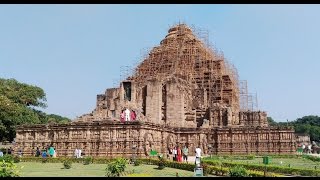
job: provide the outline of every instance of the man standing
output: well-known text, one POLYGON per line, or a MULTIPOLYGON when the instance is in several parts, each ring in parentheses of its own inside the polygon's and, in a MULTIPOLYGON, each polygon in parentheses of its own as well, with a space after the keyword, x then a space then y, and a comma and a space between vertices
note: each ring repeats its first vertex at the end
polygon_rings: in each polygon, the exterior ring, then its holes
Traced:
POLYGON ((54 149, 52 145, 51 145, 49 149, 49 153, 50 157, 53 157, 54 153, 54 149))
POLYGON ((131 110, 127 109, 125 111, 125 121, 130 121, 130 111, 131 110))
POLYGON ((183 161, 186 161, 188 164, 188 149, 185 145, 182 151, 183 151, 183 161))
POLYGON ((195 164, 198 166, 200 166, 201 153, 201 149, 198 147, 200 146, 198 146, 195 151, 195 156, 196 156, 195 160, 195 164))
POLYGON ((79 152, 78 148, 76 148, 74 154, 75 158, 78 158, 78 154, 79 152))
POLYGON ((174 147, 173 152, 173 161, 177 161, 177 151, 176 147, 174 147))

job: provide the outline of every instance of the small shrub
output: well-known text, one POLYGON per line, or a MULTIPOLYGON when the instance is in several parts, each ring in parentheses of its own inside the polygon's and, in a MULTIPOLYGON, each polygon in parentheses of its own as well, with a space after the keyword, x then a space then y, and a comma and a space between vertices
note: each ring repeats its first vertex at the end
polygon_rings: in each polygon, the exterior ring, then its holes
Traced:
POLYGON ((22 159, 18 156, 14 156, 13 161, 15 163, 19 163, 21 160, 22 159))
POLYGON ((14 160, 13 156, 11 155, 6 154, 2 157, 0 157, 1 162, 3 160, 6 162, 13 162, 14 160))
POLYGON ((134 161, 134 166, 139 166, 142 162, 142 161, 137 159, 137 160, 134 161))
POLYGON ((229 169, 229 175, 232 177, 248 177, 249 174, 248 173, 246 169, 242 166, 235 166, 229 169))
POLYGON ((158 165, 158 169, 164 169, 165 167, 165 158, 164 160, 163 155, 160 155, 158 156, 159 160, 158 165))
POLYGON ((7 162, 4 160, 3 159, 1 164, 0 162, 0 177, 19 177, 19 171, 17 170, 17 166, 11 161, 7 162))
POLYGON ((123 174, 127 165, 127 160, 123 158, 118 158, 113 161, 109 163, 106 169, 107 173, 106 176, 111 177, 118 177, 122 174, 123 174))
POLYGON ((63 163, 64 168, 66 169, 70 169, 72 165, 72 161, 68 160, 65 160, 63 163))
POLYGON ((84 158, 84 163, 82 164, 87 165, 88 165, 93 162, 93 158, 90 156, 84 158))
POLYGON ((255 155, 251 154, 247 156, 247 159, 250 160, 254 160, 255 159, 255 155))

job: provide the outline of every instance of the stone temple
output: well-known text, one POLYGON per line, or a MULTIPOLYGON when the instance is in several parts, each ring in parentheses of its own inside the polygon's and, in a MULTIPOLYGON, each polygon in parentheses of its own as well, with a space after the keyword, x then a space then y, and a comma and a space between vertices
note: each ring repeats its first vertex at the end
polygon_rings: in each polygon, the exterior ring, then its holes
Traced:
POLYGON ((24 126, 19 126, 16 131, 16 141, 15 148, 23 150, 24 154, 31 155, 36 147, 43 148, 51 143, 56 148, 58 156, 73 156, 75 148, 80 148, 86 155, 111 157, 120 156, 130 157, 133 153, 141 157, 148 156, 151 149, 167 154, 170 147, 187 145, 192 153, 197 145, 202 149, 204 154, 290 154, 295 152, 296 146, 294 131, 292 127, 273 127, 268 125, 266 112, 251 108, 250 97, 246 87, 246 81, 239 81, 237 71, 226 59, 223 55, 206 44, 201 39, 191 28, 184 24, 178 24, 169 29, 168 33, 158 46, 154 47, 132 73, 119 83, 119 87, 106 89, 105 93, 97 95, 97 101, 96 108, 90 113, 81 116, 69 124, 56 124, 24 126))

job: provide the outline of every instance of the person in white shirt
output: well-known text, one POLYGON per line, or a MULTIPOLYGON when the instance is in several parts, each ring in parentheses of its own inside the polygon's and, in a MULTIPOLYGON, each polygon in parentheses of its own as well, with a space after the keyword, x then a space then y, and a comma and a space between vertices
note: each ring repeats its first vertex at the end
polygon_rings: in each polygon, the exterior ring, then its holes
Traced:
POLYGON ((302 151, 304 154, 305 150, 305 144, 303 144, 302 147, 302 151))
POLYGON ((308 152, 306 152, 310 154, 311 152, 311 146, 313 145, 309 144, 308 147, 308 152))
POLYGON ((78 152, 79 152, 78 148, 76 148, 74 154, 75 158, 78 158, 78 152))
POLYGON ((76 158, 82 158, 81 153, 82 152, 81 149, 78 149, 78 157, 76 158))
POLYGON ((200 166, 201 152, 201 150, 198 146, 195 150, 195 154, 196 152, 195 156, 196 156, 195 160, 195 164, 199 166, 200 166))
POLYGON ((175 146, 172 152, 173 152, 173 161, 177 161, 177 150, 175 146))
POLYGON ((127 109, 125 111, 125 121, 130 121, 130 111, 131 110, 127 109))

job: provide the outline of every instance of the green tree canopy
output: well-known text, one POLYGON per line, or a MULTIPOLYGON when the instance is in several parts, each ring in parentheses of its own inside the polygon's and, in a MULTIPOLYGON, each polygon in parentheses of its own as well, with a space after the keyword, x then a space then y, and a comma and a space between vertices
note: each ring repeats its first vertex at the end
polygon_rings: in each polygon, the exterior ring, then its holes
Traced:
POLYGON ((56 115, 52 114, 48 115, 42 111, 34 109, 36 107, 43 108, 47 107, 46 102, 46 95, 40 87, 34 86, 19 82, 14 79, 4 79, 0 78, 0 141, 7 140, 13 141, 15 134, 15 129, 17 125, 28 124, 40 124, 52 122, 57 123, 63 123, 70 122, 70 119, 56 115))
POLYGON ((290 126, 294 126, 294 128, 296 133, 301 133, 306 134, 310 136, 310 140, 313 141, 319 142, 320 140, 320 117, 313 115, 308 115, 310 116, 305 116, 301 118, 299 118, 293 121, 288 122, 278 122, 274 121, 271 117, 268 117, 268 121, 270 125, 275 126, 284 126, 288 124, 290 126))

